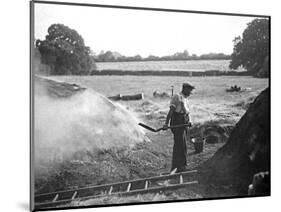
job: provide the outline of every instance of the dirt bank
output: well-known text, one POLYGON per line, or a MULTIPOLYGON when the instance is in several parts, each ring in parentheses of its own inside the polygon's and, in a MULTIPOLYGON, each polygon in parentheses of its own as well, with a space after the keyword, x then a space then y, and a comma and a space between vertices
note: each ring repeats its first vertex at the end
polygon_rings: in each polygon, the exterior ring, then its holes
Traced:
POLYGON ((234 195, 247 195, 248 186, 252 181, 253 175, 259 172, 270 171, 270 97, 269 88, 267 88, 259 94, 259 95, 249 107, 247 111, 234 128, 226 144, 216 152, 214 156, 200 167, 202 174, 201 182, 206 186, 205 193, 210 196, 218 195, 219 189, 225 188, 234 195))

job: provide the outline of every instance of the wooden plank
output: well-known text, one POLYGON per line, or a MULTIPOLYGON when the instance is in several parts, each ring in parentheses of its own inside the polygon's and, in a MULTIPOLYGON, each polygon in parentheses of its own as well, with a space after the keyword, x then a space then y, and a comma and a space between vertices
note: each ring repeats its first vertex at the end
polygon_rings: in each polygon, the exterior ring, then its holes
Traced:
POLYGON ((132 100, 139 100, 144 99, 144 95, 143 93, 139 93, 137 94, 129 95, 125 95, 119 94, 115 96, 108 97, 109 99, 117 101, 118 100, 123 100, 127 101, 132 100))

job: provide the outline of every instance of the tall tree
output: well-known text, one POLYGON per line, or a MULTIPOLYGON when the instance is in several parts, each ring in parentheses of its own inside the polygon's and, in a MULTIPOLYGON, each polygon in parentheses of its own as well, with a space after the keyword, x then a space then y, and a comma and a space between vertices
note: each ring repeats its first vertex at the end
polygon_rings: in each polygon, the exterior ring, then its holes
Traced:
POLYGON ((77 31, 66 26, 62 24, 52 24, 48 29, 48 33, 43 41, 37 40, 35 44, 39 51, 41 55, 41 62, 50 66, 51 70, 51 74, 63 75, 66 74, 82 75, 89 74, 95 67, 94 61, 89 47, 85 46, 84 41, 81 35, 79 35, 77 31))
POLYGON ((264 77, 268 77, 269 71, 269 23, 268 19, 256 19, 249 23, 247 27, 244 31, 242 37, 237 37, 233 40, 234 44, 234 48, 231 57, 231 61, 229 67, 232 69, 236 69, 240 66, 246 68, 249 72, 255 76, 264 77))

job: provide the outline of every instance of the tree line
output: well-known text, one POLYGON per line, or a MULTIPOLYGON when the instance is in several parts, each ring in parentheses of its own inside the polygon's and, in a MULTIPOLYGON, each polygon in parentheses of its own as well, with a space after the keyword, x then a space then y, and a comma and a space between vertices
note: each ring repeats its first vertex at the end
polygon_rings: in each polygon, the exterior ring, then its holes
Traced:
POLYGON ((143 58, 139 55, 128 57, 124 56, 117 52, 107 51, 94 56, 94 54, 90 47, 86 46, 82 37, 77 31, 62 24, 52 24, 48 29, 48 33, 44 40, 35 40, 34 45, 34 60, 40 60, 40 63, 49 69, 41 69, 42 73, 50 75, 89 75, 96 70, 95 62, 151 61, 183 60, 222 59, 230 59, 231 61, 229 67, 232 71, 240 67, 246 68, 248 75, 259 77, 269 77, 269 65, 270 61, 269 54, 269 20, 258 18, 249 23, 241 36, 235 37, 233 41, 234 47, 233 52, 230 56, 222 53, 211 53, 198 56, 195 54, 190 55, 187 50, 167 56, 160 57, 152 55, 143 58))
POLYGON ((95 61, 98 62, 121 62, 142 61, 165 61, 186 60, 216 60, 214 59, 223 60, 230 59, 230 55, 228 55, 221 53, 215 53, 203 54, 199 56, 195 54, 190 55, 187 50, 182 51, 184 52, 178 52, 172 55, 164 56, 161 57, 153 55, 149 55, 148 57, 142 57, 141 55, 129 56, 124 56, 117 52, 109 51, 103 52, 105 51, 101 51, 98 55, 94 56, 95 61))

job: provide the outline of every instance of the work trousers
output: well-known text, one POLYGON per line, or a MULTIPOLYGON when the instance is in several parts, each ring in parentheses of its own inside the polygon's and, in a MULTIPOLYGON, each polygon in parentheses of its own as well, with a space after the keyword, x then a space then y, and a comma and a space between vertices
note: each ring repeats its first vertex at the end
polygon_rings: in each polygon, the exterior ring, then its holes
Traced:
MULTIPOLYGON (((185 171, 184 170, 186 165, 187 159, 187 149, 186 142, 190 139, 189 134, 187 130, 187 127, 180 127, 178 128, 171 128, 174 138, 173 155, 172 160, 172 164, 171 171, 177 168, 177 172, 185 171)), ((187 124, 187 120, 184 114, 174 112, 171 118, 170 126, 176 125, 187 124)))

